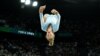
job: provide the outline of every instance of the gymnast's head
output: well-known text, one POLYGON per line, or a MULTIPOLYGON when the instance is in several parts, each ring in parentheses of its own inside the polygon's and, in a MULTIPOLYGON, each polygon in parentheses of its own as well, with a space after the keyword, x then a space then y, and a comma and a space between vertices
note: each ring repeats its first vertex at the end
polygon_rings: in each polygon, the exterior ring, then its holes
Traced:
POLYGON ((53 25, 49 24, 46 31, 47 33, 46 34, 46 38, 49 42, 49 46, 53 46, 54 38, 55 36, 53 31, 52 26, 53 25))

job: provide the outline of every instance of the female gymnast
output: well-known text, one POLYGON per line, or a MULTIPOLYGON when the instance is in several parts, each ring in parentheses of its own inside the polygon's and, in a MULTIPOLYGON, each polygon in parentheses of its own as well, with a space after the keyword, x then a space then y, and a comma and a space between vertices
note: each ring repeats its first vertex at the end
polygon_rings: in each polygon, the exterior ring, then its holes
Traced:
POLYGON ((40 6, 39 10, 39 14, 41 26, 41 28, 45 33, 46 31, 46 38, 49 43, 48 45, 51 46, 55 45, 54 44, 55 34, 53 34, 59 30, 59 28, 61 16, 57 10, 56 9, 52 9, 51 12, 53 14, 45 14, 43 15, 44 10, 46 9, 46 5, 42 6, 40 6))

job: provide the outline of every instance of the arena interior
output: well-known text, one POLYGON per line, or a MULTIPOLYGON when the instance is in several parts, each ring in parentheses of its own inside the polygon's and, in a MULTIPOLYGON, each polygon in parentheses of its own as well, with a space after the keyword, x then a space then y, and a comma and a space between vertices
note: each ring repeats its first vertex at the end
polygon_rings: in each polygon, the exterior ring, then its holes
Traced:
POLYGON ((1 0, 0 3, 0 56, 100 56, 100 19, 100 1, 98 0, 1 0), (41 30, 39 15, 39 7, 43 5, 45 5, 47 6, 44 12, 45 13, 50 13, 50 10, 53 9, 53 8, 58 10, 61 15, 61 20, 59 29, 60 30, 55 33, 55 42, 54 46, 48 46, 48 43, 46 39, 45 40, 45 35, 46 33, 41 30))

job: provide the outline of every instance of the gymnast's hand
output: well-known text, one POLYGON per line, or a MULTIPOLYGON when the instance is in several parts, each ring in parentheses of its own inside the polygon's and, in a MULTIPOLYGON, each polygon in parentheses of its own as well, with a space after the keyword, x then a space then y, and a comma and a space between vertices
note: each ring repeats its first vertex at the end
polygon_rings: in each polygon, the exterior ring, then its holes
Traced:
POLYGON ((45 11, 46 5, 42 5, 44 6, 40 6, 39 11, 39 13, 43 13, 44 9, 45 11))
POLYGON ((51 12, 51 13, 56 14, 58 14, 58 11, 56 9, 52 9, 51 12))

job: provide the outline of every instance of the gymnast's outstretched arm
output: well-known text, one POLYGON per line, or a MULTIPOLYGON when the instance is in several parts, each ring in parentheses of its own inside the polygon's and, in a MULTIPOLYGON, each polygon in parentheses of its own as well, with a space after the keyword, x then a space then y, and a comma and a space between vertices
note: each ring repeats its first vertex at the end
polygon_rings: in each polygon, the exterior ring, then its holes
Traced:
POLYGON ((44 28, 46 20, 46 16, 44 15, 43 14, 44 11, 46 7, 46 5, 42 6, 40 6, 39 10, 39 14, 41 27, 42 30, 45 31, 45 28, 44 28))
POLYGON ((58 23, 54 24, 54 30, 55 28, 54 32, 56 32, 60 29, 59 28, 61 17, 60 13, 55 9, 52 9, 51 12, 52 13, 57 16, 57 22, 58 23))
POLYGON ((43 11, 45 10, 46 6, 45 4, 44 6, 40 6, 39 11, 39 13, 41 24, 45 23, 44 22, 43 11))
POLYGON ((61 23, 60 22, 61 16, 59 12, 55 9, 52 9, 51 12, 52 13, 55 15, 57 15, 58 21, 57 19, 57 24, 61 23))

